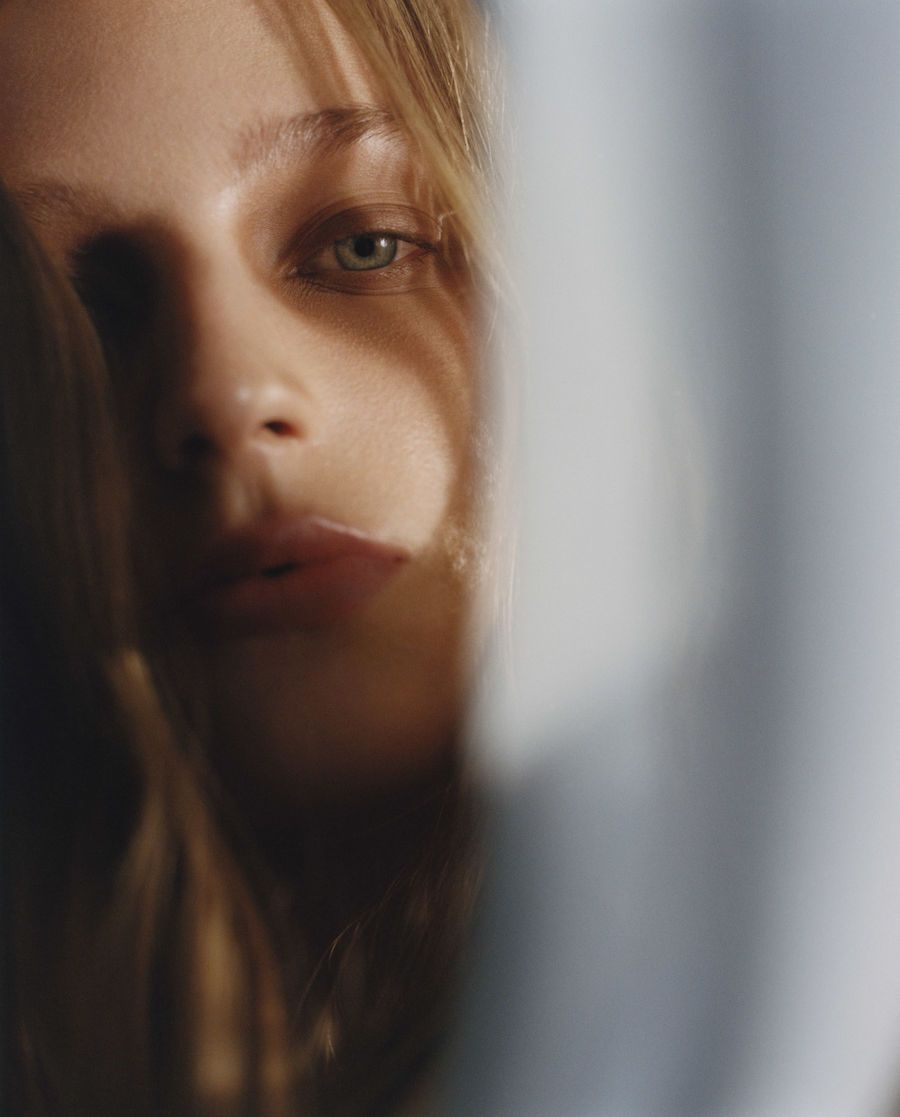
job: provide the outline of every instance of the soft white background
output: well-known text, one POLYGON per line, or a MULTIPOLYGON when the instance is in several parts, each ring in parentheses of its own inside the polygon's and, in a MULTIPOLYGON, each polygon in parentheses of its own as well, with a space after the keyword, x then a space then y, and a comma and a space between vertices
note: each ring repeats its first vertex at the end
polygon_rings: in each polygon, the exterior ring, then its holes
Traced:
POLYGON ((487 678, 477 744, 500 792, 493 873, 445 1109, 453 1117, 673 1117, 690 1114, 859 1117, 884 1113, 900 1081, 900 3, 851 0, 504 0, 497 21, 507 55, 520 194, 510 209, 509 256, 523 311, 510 328, 525 357, 510 361, 520 450, 514 477, 520 534, 512 659, 498 654, 487 678))

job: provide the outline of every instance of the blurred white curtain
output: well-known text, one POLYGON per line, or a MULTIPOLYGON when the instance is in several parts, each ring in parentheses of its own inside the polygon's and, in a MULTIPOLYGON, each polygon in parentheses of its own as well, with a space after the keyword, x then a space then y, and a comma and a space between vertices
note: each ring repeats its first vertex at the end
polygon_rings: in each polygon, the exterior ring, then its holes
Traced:
POLYGON ((506 369, 515 399, 518 574, 511 657, 498 652, 487 674, 477 745, 498 789, 493 865, 445 1108, 448 1117, 668 1117, 691 1114, 781 1117, 864 1117, 887 1114, 900 1082, 900 3, 893 0, 507 0, 496 5, 497 31, 507 53, 518 192, 510 206, 509 257, 521 304, 506 369))

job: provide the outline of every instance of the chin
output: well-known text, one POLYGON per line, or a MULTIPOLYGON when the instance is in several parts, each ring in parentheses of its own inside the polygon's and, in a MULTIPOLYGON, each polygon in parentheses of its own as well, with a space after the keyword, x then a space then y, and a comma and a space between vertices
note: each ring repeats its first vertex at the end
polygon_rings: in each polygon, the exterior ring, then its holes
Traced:
POLYGON ((243 640, 217 650, 211 677, 215 760, 227 782, 252 810, 256 803, 267 813, 284 815, 316 802, 355 799, 417 782, 442 766, 450 749, 454 748, 464 707, 464 686, 458 638, 399 647, 387 641, 355 642, 339 632, 287 635, 278 640, 243 640))

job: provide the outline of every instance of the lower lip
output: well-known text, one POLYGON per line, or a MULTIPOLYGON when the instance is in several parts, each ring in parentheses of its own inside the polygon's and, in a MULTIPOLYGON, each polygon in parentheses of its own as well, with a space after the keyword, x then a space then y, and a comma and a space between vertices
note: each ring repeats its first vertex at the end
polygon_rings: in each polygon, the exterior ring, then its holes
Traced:
POLYGON ((360 609, 398 574, 405 564, 406 556, 345 554, 302 564, 273 577, 254 575, 208 589, 191 603, 188 613, 192 625, 204 636, 220 639, 247 637, 281 632, 322 629, 347 618, 360 609))

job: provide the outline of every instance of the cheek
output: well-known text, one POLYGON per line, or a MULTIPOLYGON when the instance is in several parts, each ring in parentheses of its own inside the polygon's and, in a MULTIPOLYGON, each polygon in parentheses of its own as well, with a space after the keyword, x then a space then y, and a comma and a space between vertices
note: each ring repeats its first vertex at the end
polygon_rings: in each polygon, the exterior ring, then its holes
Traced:
POLYGON ((328 417, 329 434, 320 446, 324 474, 346 479, 340 502, 343 510, 419 552, 436 538, 448 517, 459 518, 461 491, 465 487, 473 421, 473 381, 470 337, 457 301, 435 294, 418 298, 401 313, 394 300, 357 298, 351 321, 344 321, 335 337, 333 371, 323 404, 328 417))
POLYGON ((447 515, 460 464, 462 450, 436 400, 413 377, 403 380, 403 370, 394 368, 381 375, 375 374, 350 397, 337 418, 348 437, 348 449, 340 453, 342 461, 334 464, 356 479, 344 498, 363 522, 377 522, 382 533, 416 551, 427 547, 447 515))
POLYGON ((302 803, 304 799, 390 786, 432 768, 451 740, 460 715, 461 667, 456 628, 445 621, 434 628, 397 622, 383 614, 409 612, 409 603, 400 592, 374 610, 364 627, 324 635, 286 637, 276 646, 249 642, 220 649, 210 667, 215 709, 217 761, 226 777, 245 794, 258 798, 273 812, 302 803))

